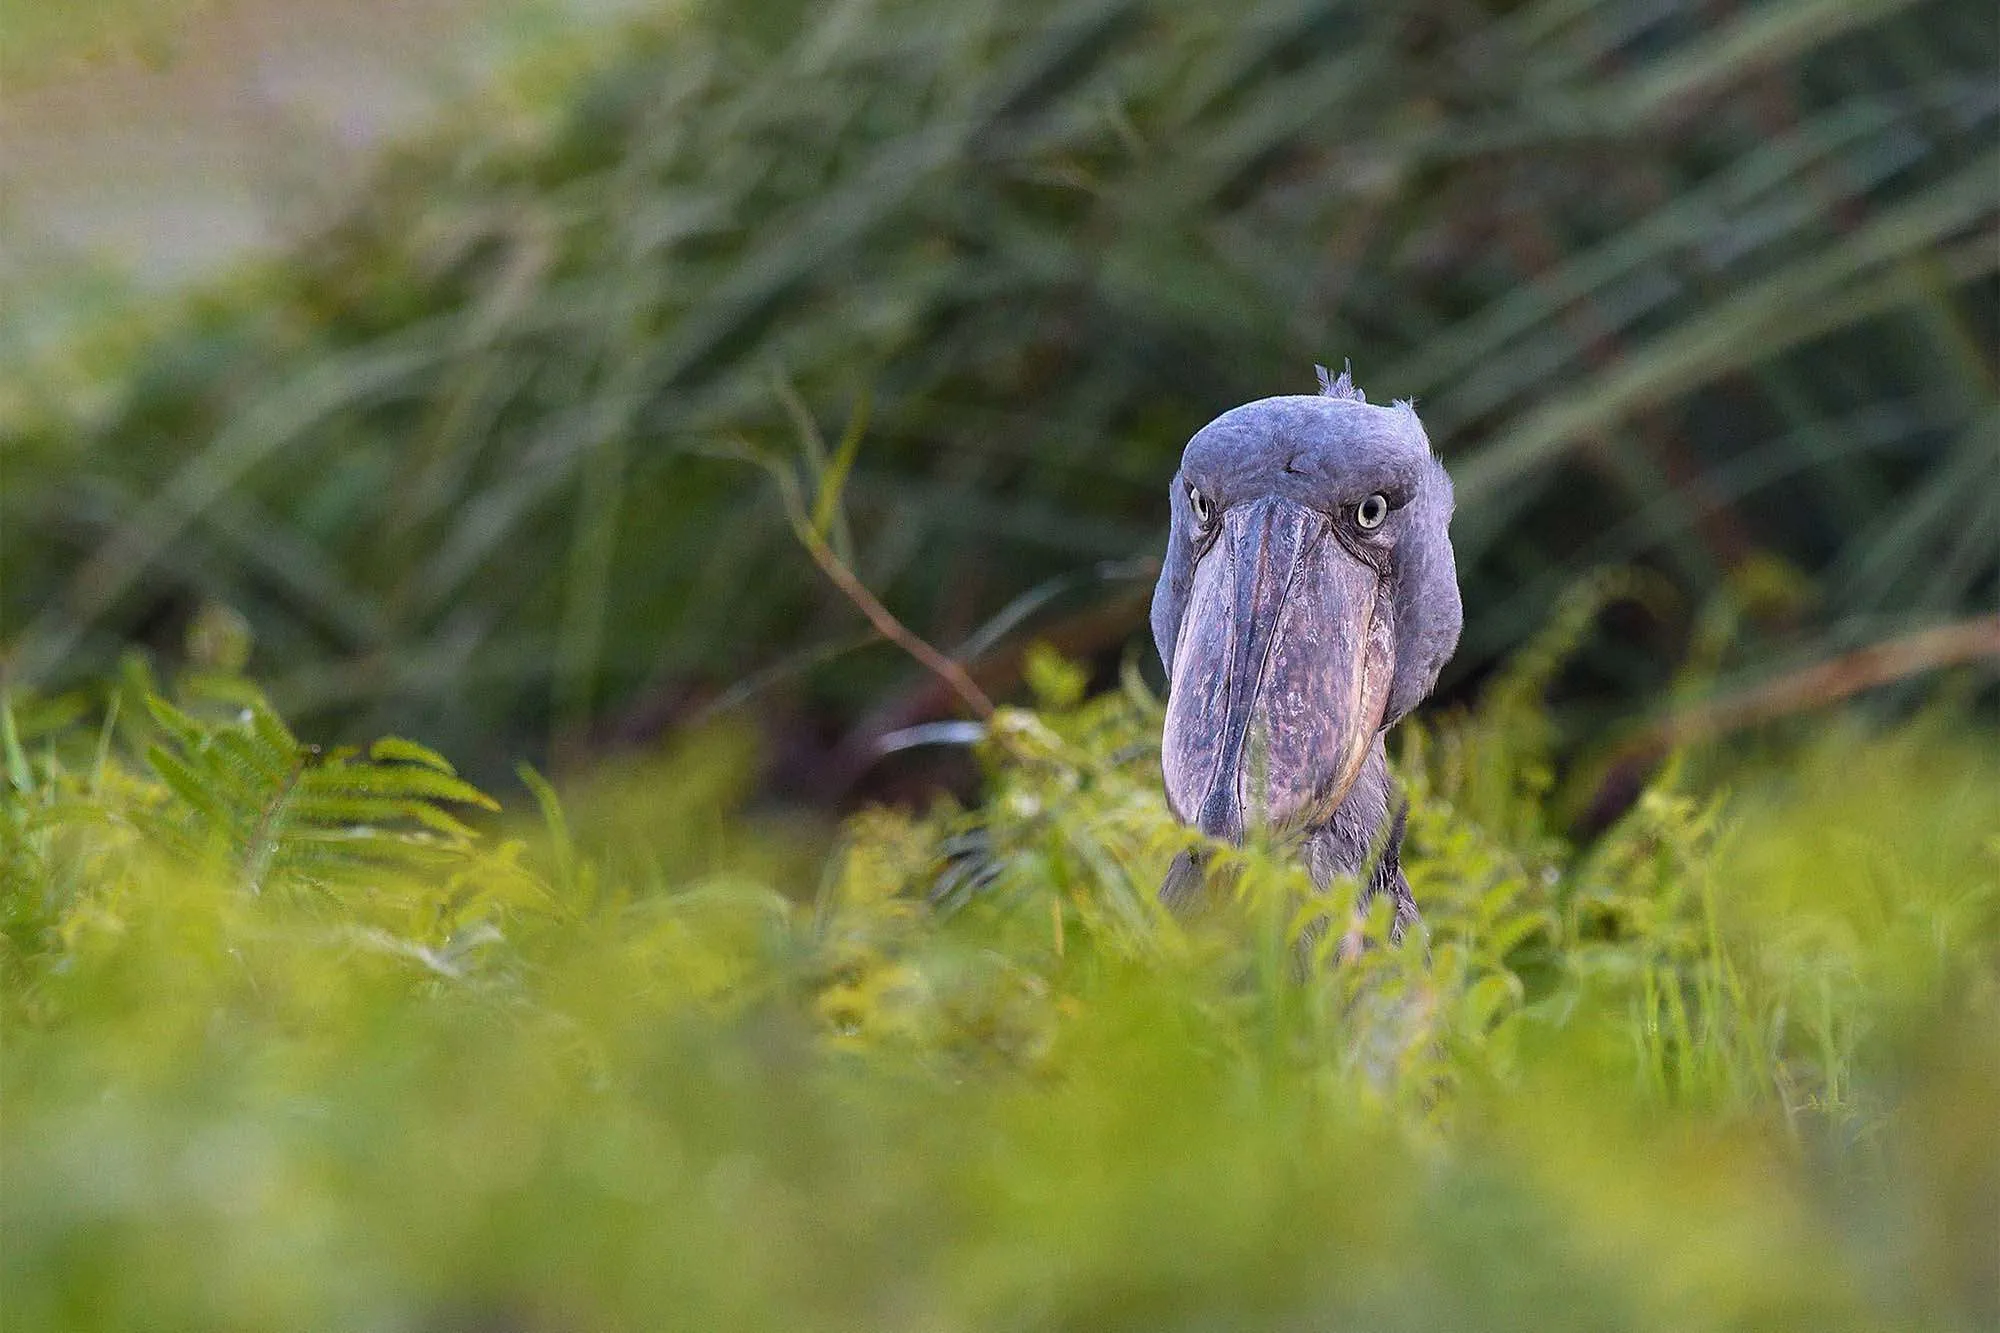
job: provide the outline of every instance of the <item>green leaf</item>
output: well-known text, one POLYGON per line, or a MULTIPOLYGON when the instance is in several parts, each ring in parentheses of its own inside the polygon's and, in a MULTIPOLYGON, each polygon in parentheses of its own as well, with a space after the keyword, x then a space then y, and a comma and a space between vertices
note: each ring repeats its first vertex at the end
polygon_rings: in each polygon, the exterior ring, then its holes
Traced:
POLYGON ((476 836, 472 829, 440 808, 427 802, 340 792, 303 791, 292 799, 288 815, 299 827, 292 837, 303 838, 322 836, 330 829, 341 829, 343 838, 354 826, 392 826, 412 822, 455 839, 469 840, 476 836))
MULTIPOLYGON (((811 521, 813 529, 823 540, 830 538, 840 514, 841 499, 866 429, 869 407, 868 397, 864 394, 857 402, 830 460, 818 475, 811 521)), ((836 544, 835 549, 846 560, 852 557, 836 544)))
POLYGON ((33 775, 21 746, 11 697, 0 690, 0 747, 4 747, 4 760, 9 783, 19 794, 30 795, 34 790, 33 775))
POLYGON ((163 745, 153 744, 147 750, 147 763, 168 789, 177 797, 188 812, 198 815, 206 822, 219 825, 225 822, 229 811, 217 798, 216 790, 204 775, 163 745))
POLYGON ((338 760, 306 769, 301 779, 302 789, 315 794, 349 794, 399 799, 417 803, 442 800, 467 804, 491 811, 500 810, 498 802, 469 783, 433 769, 400 764, 380 765, 338 760))
POLYGON ((543 818, 555 864, 557 890, 565 902, 573 901, 578 884, 577 851, 558 795, 545 778, 530 765, 524 761, 516 765, 516 773, 532 794, 543 818))
POLYGON ((399 737, 390 736, 373 741, 368 750, 369 757, 379 763, 402 763, 420 765, 451 777, 456 777, 456 769, 446 758, 430 747, 399 737))

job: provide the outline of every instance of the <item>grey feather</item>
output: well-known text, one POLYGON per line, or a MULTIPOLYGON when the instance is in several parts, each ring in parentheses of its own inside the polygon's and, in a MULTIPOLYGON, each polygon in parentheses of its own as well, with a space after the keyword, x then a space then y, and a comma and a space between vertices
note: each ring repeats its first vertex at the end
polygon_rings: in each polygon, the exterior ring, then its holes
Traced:
POLYGON ((1351 361, 1345 361, 1343 371, 1337 378, 1333 377, 1327 367, 1320 365, 1315 366, 1322 396, 1337 398, 1366 403, 1365 393, 1353 383, 1351 361))

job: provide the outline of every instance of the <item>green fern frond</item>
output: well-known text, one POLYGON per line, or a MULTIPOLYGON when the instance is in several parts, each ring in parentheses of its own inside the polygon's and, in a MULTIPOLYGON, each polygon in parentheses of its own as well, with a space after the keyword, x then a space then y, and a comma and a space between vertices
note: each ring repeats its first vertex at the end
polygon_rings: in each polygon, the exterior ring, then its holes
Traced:
POLYGON ((303 791, 290 803, 290 817, 310 829, 336 830, 344 833, 393 827, 410 822, 457 840, 471 841, 476 835, 470 827, 428 801, 413 801, 390 796, 357 795, 341 792, 303 791))
POLYGON ((154 724, 175 744, 184 750, 198 749, 206 735, 206 730, 198 721, 165 698, 150 691, 142 695, 147 713, 154 724))
POLYGON ((410 809, 427 802, 446 801, 470 805, 490 811, 500 810, 497 801, 463 780, 431 768, 402 764, 344 760, 306 769, 300 782, 305 791, 313 794, 366 796, 404 802, 410 809))
POLYGON ((206 676, 187 689, 192 702, 222 705, 228 715, 212 721, 155 694, 146 695, 146 710, 162 736, 146 749, 147 766, 171 799, 148 812, 147 822, 161 843, 185 854, 222 846, 238 864, 244 885, 257 892, 287 882, 322 883, 383 863, 407 863, 434 855, 438 845, 468 846, 477 833, 448 807, 459 806, 497 812, 498 802, 457 776, 449 763, 429 748, 396 737, 379 741, 365 752, 343 746, 327 756, 302 744, 254 687, 240 680, 206 676))
POLYGON ((203 823, 218 824, 227 822, 234 812, 218 798, 218 787, 212 780, 212 775, 188 761, 184 752, 176 752, 156 743, 147 749, 147 762, 152 771, 182 805, 182 814, 197 816, 203 823))
POLYGON ((450 777, 457 777, 457 770, 447 759, 432 748, 404 738, 391 736, 378 739, 369 746, 368 755, 374 762, 413 764, 429 768, 450 777))

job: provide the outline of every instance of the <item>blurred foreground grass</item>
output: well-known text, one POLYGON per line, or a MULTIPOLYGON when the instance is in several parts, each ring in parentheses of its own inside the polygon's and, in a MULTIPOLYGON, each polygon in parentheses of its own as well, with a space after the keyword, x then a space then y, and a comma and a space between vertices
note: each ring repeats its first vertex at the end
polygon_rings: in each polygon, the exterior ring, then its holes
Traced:
POLYGON ((1157 795, 1158 706, 1138 684, 1071 708, 1001 712, 987 743, 990 797, 981 808, 856 817, 832 846, 738 811, 750 757, 732 734, 698 737, 561 805, 528 770, 543 817, 477 834, 459 821, 482 799, 408 741, 331 755, 303 749, 240 680, 184 681, 170 706, 128 679, 105 726, 26 703, 6 714, 1 1301, 10 1328, 447 1329, 1993 1328, 2000 1304, 2000 759, 1941 715, 1876 734, 1838 726, 1768 761, 1674 762, 1605 837, 1578 849, 1552 832, 1538 682, 1516 672, 1477 709, 1411 734, 1402 762, 1414 802, 1406 864, 1427 917, 1428 944, 1371 948, 1346 965, 1301 967, 1293 939, 1312 911, 1296 873, 1257 852, 1239 854, 1236 900, 1185 926, 1158 911, 1151 890, 1184 839, 1157 795))

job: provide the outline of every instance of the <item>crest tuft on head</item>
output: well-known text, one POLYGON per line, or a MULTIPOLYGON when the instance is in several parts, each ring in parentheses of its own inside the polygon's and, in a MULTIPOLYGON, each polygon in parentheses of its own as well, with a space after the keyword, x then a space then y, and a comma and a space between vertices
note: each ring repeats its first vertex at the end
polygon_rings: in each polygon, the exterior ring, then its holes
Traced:
POLYGON ((1324 365, 1316 365, 1321 396, 1364 403, 1367 401, 1364 392, 1355 385, 1352 378, 1351 361, 1344 361, 1342 373, 1335 379, 1324 365))

